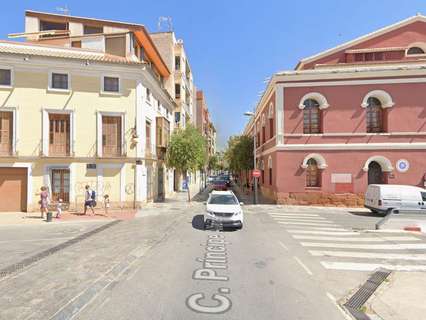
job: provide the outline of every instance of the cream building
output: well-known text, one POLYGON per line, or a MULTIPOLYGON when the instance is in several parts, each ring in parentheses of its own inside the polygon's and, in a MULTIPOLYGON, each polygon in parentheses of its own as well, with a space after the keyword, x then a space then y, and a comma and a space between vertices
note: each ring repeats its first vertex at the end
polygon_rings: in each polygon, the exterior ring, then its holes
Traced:
POLYGON ((31 42, 0 41, 0 198, 9 200, 0 202, 0 211, 30 211, 38 209, 39 189, 44 185, 48 187, 53 200, 61 199, 72 208, 81 208, 84 200, 84 185, 90 185, 97 193, 98 203, 102 203, 102 196, 108 193, 113 207, 138 207, 145 202, 164 197, 173 192, 173 171, 166 168, 163 159, 173 124, 173 112, 176 106, 172 98, 164 88, 163 82, 169 72, 143 26, 108 21, 33 12, 26 12, 26 35, 31 42), (87 27, 97 28, 98 33, 83 34, 87 27), (64 35, 55 31, 66 20, 64 35))

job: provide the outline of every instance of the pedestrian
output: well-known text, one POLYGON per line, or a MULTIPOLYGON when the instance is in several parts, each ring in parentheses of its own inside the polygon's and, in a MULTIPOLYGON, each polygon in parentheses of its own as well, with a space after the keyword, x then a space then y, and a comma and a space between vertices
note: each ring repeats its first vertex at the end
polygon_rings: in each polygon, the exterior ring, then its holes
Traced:
POLYGON ((105 215, 108 215, 108 210, 110 206, 110 202, 109 195, 105 194, 104 197, 104 203, 105 215))
POLYGON ((61 218, 62 210, 63 200, 61 199, 60 198, 56 204, 56 218, 60 219, 61 218))
POLYGON ((89 185, 86 185, 85 188, 85 194, 84 211, 84 215, 86 214, 87 208, 88 206, 91 210, 93 215, 95 214, 94 209, 93 210, 94 204, 95 192, 91 190, 89 185))
POLYGON ((44 186, 43 186, 39 189, 41 190, 40 195, 40 202, 39 200, 40 207, 41 217, 43 220, 44 216, 44 213, 46 213, 46 217, 47 216, 49 200, 49 195, 46 187, 44 186))

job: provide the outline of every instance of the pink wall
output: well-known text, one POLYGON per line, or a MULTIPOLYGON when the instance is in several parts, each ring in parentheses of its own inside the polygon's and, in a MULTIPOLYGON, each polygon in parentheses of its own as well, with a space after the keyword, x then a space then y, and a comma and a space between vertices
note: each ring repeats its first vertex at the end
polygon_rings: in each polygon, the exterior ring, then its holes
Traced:
MULTIPOLYGON (((322 123, 323 133, 366 133, 365 108, 360 107, 363 99, 367 93, 373 90, 383 90, 389 93, 394 101, 395 105, 384 110, 386 114, 387 132, 426 132, 426 83, 412 83, 410 84, 364 85, 333 86, 321 87, 300 87, 284 89, 284 122, 285 134, 294 133, 303 134, 303 111, 298 108, 301 98, 308 92, 318 92, 325 96, 330 106, 322 111, 322 123)), ((426 142, 426 136, 400 136, 366 135, 364 136, 330 137, 320 136, 285 137, 285 143, 347 143, 398 142, 426 142)))
POLYGON ((378 155, 383 156, 389 159, 395 169, 397 160, 401 159, 405 159, 409 161, 410 167, 407 172, 401 173, 394 169, 393 172, 394 177, 389 177, 388 184, 403 184, 423 186, 423 176, 426 172, 426 157, 425 151, 420 150, 416 151, 402 150, 391 151, 383 150, 379 150, 363 151, 359 150, 353 151, 341 150, 343 151, 279 151, 276 153, 277 165, 276 187, 279 192, 316 192, 305 188, 305 171, 301 166, 304 158, 310 153, 318 153, 324 157, 328 166, 322 173, 322 183, 321 192, 331 193, 335 193, 335 185, 331 183, 331 173, 348 173, 352 174, 353 188, 354 193, 364 193, 367 186, 368 177, 367 173, 362 170, 366 161, 369 157, 378 155))
POLYGON ((340 51, 322 58, 313 61, 306 64, 303 69, 310 69, 314 68, 315 64, 328 64, 345 63, 345 50, 354 49, 374 48, 395 47, 405 47, 415 42, 426 42, 426 23, 418 21, 385 34, 363 42, 351 47, 346 48, 340 51))

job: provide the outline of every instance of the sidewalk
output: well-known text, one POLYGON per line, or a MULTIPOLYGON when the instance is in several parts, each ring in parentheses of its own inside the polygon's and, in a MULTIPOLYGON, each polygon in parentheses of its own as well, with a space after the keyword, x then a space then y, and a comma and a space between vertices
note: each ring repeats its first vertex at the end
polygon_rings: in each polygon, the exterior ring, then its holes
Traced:
MULTIPOLYGON (((91 215, 90 211, 85 215, 81 212, 63 212, 59 219, 56 218, 56 212, 52 212, 52 223, 58 223, 72 221, 82 221, 105 220, 129 220, 134 218, 137 210, 131 209, 110 209, 107 215, 103 209, 97 208, 99 209, 95 209, 95 215, 91 215)), ((29 225, 46 224, 46 218, 42 219, 39 212, 8 212, 6 213, 0 213, 0 226, 7 225, 13 225, 20 224, 29 225)))
MULTIPOLYGON (((233 182, 232 187, 232 188, 240 200, 246 204, 253 204, 254 196, 254 191, 250 190, 244 188, 244 191, 238 184, 234 183, 233 182)), ((260 190, 258 190, 258 204, 267 204, 271 205, 272 204, 276 204, 274 201, 265 197, 261 194, 260 190)))
POLYGON ((383 320, 424 320, 426 312, 426 274, 421 272, 394 272, 391 277, 389 282, 385 282, 373 296, 368 303, 371 310, 383 320))

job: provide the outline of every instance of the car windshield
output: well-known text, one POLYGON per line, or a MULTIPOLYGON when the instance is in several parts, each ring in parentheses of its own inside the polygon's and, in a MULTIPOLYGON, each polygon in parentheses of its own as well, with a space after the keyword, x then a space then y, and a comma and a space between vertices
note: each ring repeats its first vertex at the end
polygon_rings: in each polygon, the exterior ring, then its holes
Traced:
POLYGON ((219 184, 224 184, 227 182, 224 180, 220 180, 218 179, 214 181, 214 183, 219 184))
POLYGON ((209 204, 215 204, 230 205, 234 205, 238 203, 236 199, 233 195, 213 195, 210 197, 209 204))

